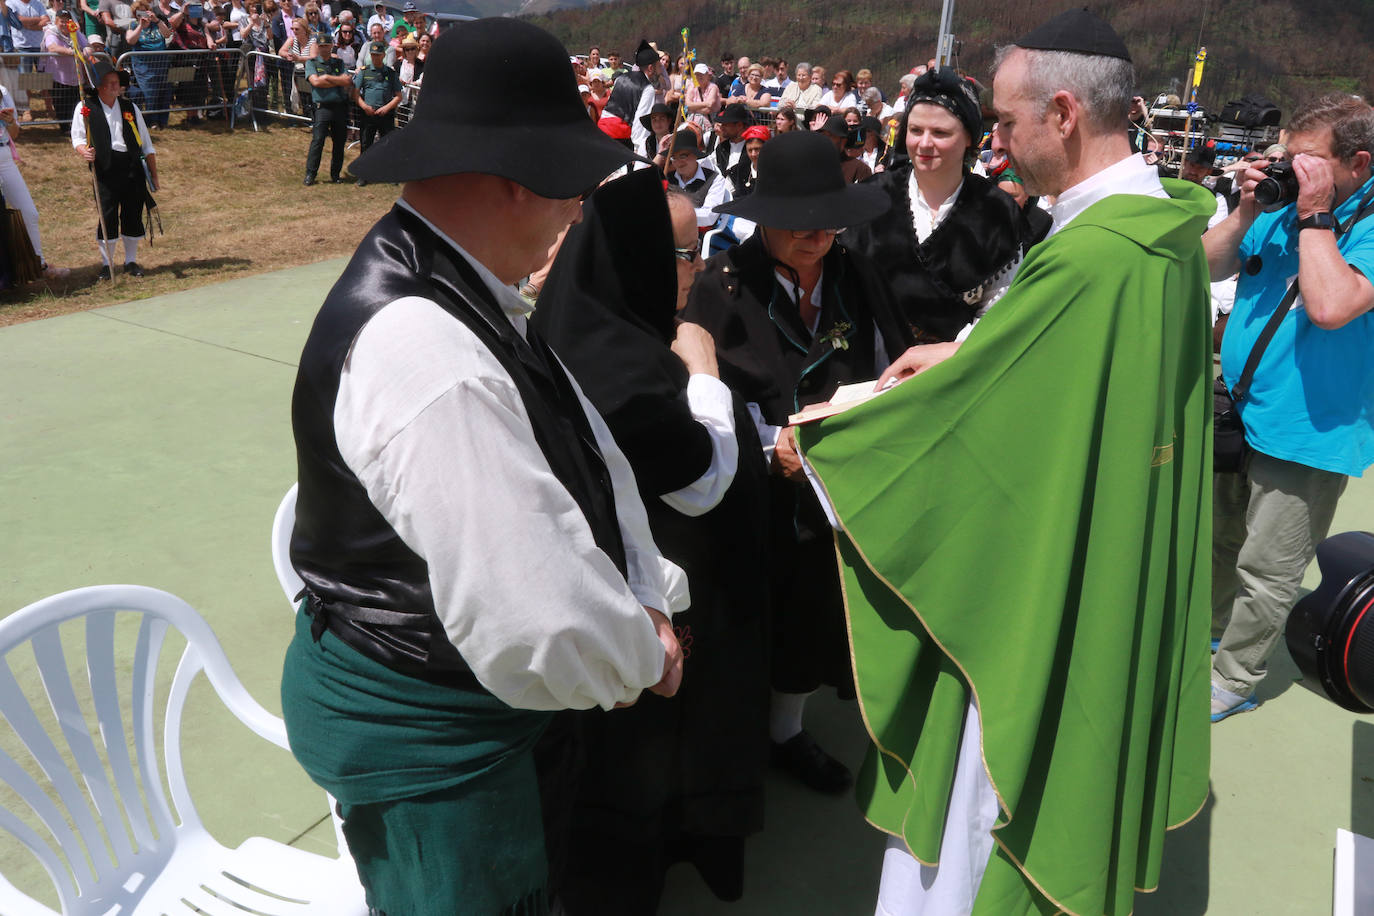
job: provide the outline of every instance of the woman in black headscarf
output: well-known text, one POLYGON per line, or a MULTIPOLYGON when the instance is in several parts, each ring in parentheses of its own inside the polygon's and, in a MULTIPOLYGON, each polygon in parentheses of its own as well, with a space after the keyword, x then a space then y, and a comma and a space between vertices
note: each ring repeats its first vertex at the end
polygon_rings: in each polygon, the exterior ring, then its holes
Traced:
POLYGON ((892 208, 873 222, 844 232, 844 243, 872 259, 895 304, 921 345, 956 341, 1006 291, 1025 252, 1047 234, 1051 220, 1038 208, 1023 210, 990 180, 970 172, 971 154, 976 154, 983 132, 981 108, 974 87, 950 67, 940 67, 917 77, 910 94, 897 138, 907 157, 870 181, 892 200, 892 208))
POLYGON ((605 420, 635 472, 658 548, 687 572, 692 605, 673 619, 691 671, 675 698, 647 695, 630 708, 584 716, 587 759, 570 845, 572 851, 561 896, 570 916, 646 916, 656 911, 666 869, 676 861, 692 861, 716 895, 729 901, 742 895, 744 839, 762 828, 764 775, 767 767, 767 590, 762 522, 768 516, 766 472, 756 431, 745 408, 717 378, 713 341, 699 326, 678 323, 676 313, 702 264, 694 210, 684 197, 668 207, 657 170, 643 169, 603 186, 585 203, 583 221, 569 229, 532 320, 605 420))

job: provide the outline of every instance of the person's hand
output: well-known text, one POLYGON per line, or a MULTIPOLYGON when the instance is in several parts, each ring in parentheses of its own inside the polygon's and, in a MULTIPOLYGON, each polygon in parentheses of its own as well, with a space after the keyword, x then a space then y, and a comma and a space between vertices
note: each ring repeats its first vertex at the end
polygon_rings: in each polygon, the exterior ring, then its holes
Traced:
POLYGON ((11 108, 7 108, 3 109, 0 109, 0 122, 8 124, 15 124, 16 122, 15 110, 11 108))
POLYGON ((947 342, 943 343, 920 345, 909 348, 882 373, 875 384, 875 391, 883 388, 893 379, 900 381, 920 373, 947 359, 955 353, 960 346, 960 342, 947 342))
POLYGON ((658 145, 658 152, 661 154, 667 155, 666 154, 672 141, 673 134, 669 133, 660 138, 658 145))
POLYGON ((82 146, 77 148, 78 153, 86 162, 91 163, 95 161, 95 152, 93 148, 89 146, 82 146))
POLYGON ((1330 162, 1323 158, 1306 154, 1300 154, 1293 159, 1293 169, 1298 179, 1299 191, 1297 202, 1297 214, 1300 220, 1319 212, 1330 212, 1334 198, 1334 175, 1330 162))
POLYGON ((1254 167, 1247 167, 1238 176, 1241 192, 1239 201, 1236 208, 1239 215, 1246 225, 1252 223, 1260 211, 1254 197, 1254 190, 1257 184, 1268 176, 1263 171, 1254 167))
POLYGON ((672 351, 680 358, 691 375, 701 374, 719 378, 714 340, 711 334, 699 325, 691 322, 682 322, 678 325, 676 335, 671 345, 672 351))
POLYGON ((38 22, 38 28, 43 29, 50 25, 51 21, 50 17, 45 14, 40 16, 38 22))
POLYGON ((673 697, 679 689, 683 676, 683 653, 669 618, 658 610, 645 606, 645 610, 652 620, 656 634, 664 648, 665 658, 662 677, 659 682, 649 689, 652 693, 666 697, 673 697))
POLYGON ((800 456, 796 448, 794 429, 786 426, 779 434, 774 451, 774 469, 787 479, 797 482, 805 481, 805 474, 800 456))

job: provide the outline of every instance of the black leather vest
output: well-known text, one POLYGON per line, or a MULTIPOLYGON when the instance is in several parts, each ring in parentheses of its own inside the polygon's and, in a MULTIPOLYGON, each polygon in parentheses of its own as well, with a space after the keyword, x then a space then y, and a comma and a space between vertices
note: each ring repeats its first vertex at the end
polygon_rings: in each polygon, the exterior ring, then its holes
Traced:
MULTIPOLYGON (((109 171, 113 154, 111 134, 99 98, 91 98, 82 102, 89 107, 91 113, 87 120, 87 128, 92 147, 96 155, 95 165, 98 172, 109 171)), ((123 97, 118 97, 116 101, 121 111, 121 120, 123 139, 128 154, 136 159, 142 159, 141 144, 135 139, 133 123, 125 116, 132 116, 134 110, 133 103, 123 97)))
POLYGON ((549 350, 531 330, 527 341, 515 330, 471 265, 413 214, 397 206, 365 238, 319 312, 304 349, 293 394, 292 417, 298 460, 298 499, 290 552, 293 566, 305 583, 317 639, 325 626, 361 652, 395 670, 433 682, 479 687, 466 664, 447 636, 436 614, 426 561, 409 548, 380 513, 340 455, 332 418, 344 361, 357 332, 385 305, 407 295, 431 299, 475 334, 513 379, 531 422, 534 435, 554 474, 582 509, 597 544, 625 574, 626 563, 610 476, 571 383, 549 350))
POLYGON ((632 124, 644 90, 649 85, 647 77, 640 71, 630 71, 616 80, 604 109, 605 113, 611 114, 623 121, 632 124))

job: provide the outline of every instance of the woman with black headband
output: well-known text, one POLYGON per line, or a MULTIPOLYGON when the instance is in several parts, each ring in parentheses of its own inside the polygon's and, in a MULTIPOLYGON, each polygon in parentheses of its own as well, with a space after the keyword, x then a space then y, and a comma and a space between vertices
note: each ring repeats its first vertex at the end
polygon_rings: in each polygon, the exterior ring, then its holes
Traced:
POLYGON ((983 134, 981 109, 974 87, 951 68, 943 67, 923 73, 913 84, 899 133, 909 159, 874 177, 871 184, 882 189, 892 201, 891 209, 870 223, 852 228, 842 236, 848 246, 869 256, 892 295, 893 301, 921 345, 960 341, 979 317, 1007 290, 1026 250, 1045 236, 1050 218, 1034 207, 1024 211, 991 181, 968 171, 983 134))

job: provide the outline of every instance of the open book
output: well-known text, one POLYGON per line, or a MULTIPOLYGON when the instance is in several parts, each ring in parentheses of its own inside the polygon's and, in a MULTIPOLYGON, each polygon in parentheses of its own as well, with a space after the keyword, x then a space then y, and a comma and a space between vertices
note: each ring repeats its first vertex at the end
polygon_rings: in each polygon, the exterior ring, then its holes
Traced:
POLYGON ((874 391, 875 380, 864 381, 838 387, 828 402, 813 404, 790 416, 788 420, 790 426, 802 425, 842 413, 891 389, 898 382, 894 377, 880 390, 874 391))

